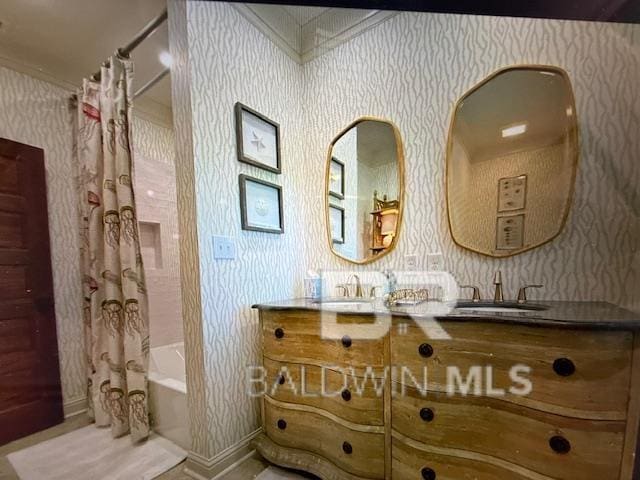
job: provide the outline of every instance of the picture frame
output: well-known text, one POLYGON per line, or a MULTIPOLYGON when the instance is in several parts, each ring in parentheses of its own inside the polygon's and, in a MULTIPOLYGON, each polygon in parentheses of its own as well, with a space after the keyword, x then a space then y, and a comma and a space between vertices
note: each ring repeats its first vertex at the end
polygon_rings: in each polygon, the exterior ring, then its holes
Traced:
POLYGON ((239 181, 241 216, 242 228, 243 230, 282 234, 284 233, 283 198, 281 186, 266 181, 258 178, 240 174, 239 181))
POLYGON ((345 163, 332 156, 331 160, 329 174, 329 195, 342 200, 345 198, 345 163))
POLYGON ((329 204, 329 219, 331 228, 332 240, 334 244, 345 244, 345 209, 337 205, 329 204))
POLYGON ((239 161, 277 174, 281 174, 281 152, 280 129, 279 124, 247 106, 237 101, 235 105, 235 119, 237 150, 237 156, 239 161))

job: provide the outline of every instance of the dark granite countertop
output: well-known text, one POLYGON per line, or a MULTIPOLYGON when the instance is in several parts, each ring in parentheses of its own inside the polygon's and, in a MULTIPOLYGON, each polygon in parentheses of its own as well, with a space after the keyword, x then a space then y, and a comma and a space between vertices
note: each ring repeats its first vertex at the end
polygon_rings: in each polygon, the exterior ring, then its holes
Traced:
MULTIPOLYGON (((395 317, 421 319, 434 318, 440 321, 478 321, 519 324, 534 326, 549 326, 571 328, 594 328, 623 330, 640 329, 640 315, 628 310, 607 302, 584 302, 552 301, 530 302, 532 307, 545 308, 537 310, 521 310, 515 309, 503 312, 491 312, 465 301, 465 310, 459 309, 455 305, 432 301, 413 306, 387 308, 380 298, 371 303, 366 299, 362 299, 364 303, 335 303, 336 299, 323 299, 324 304, 307 299, 290 299, 254 305, 253 308, 264 310, 295 310, 322 311, 350 315, 391 315, 395 317)), ((504 305, 514 305, 506 301, 504 305)), ((526 305, 520 307, 526 309, 526 305)))

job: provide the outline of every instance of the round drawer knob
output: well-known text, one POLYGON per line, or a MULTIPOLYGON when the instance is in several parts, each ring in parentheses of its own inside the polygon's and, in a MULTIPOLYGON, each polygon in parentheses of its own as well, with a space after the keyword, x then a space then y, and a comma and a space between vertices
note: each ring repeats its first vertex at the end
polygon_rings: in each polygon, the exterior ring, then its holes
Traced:
POLYGON ((348 336, 347 335, 343 336, 341 340, 342 344, 345 348, 347 348, 351 347, 352 343, 352 339, 348 336))
POLYGON ((351 392, 347 389, 346 389, 342 391, 341 395, 344 401, 349 401, 351 400, 351 392))
POLYGON ((553 451, 559 454, 565 454, 569 453, 571 449, 571 445, 569 441, 565 438, 561 436, 553 436, 549 441, 550 446, 553 451))
POLYGON ((278 376, 278 384, 283 385, 285 383, 285 379, 284 374, 283 376, 282 374, 278 376))
POLYGON ((286 429, 287 425, 286 421, 282 419, 280 419, 277 421, 277 425, 279 429, 284 430, 286 429))
POLYGON ((352 445, 350 443, 345 441, 342 445, 343 452, 350 455, 353 451, 352 445))
POLYGON ((432 356, 433 354, 433 348, 430 344, 426 343, 424 343, 420 345, 418 350, 420 355, 423 357, 428 358, 432 356))
POLYGON ((281 339, 284 337, 284 330, 281 328, 276 328, 274 332, 276 338, 281 339))
POLYGON ((430 422, 433 421, 434 417, 434 413, 432 409, 428 408, 422 408, 420 411, 420 416, 422 420, 426 422, 430 422))
POLYGON ((555 360, 553 364, 553 368, 554 372, 560 376, 567 377, 572 375, 576 371, 575 365, 570 359, 566 358, 560 358, 555 360))
POLYGON ((421 470, 422 479, 427 480, 436 480, 436 474, 434 470, 430 468, 426 467, 421 470))

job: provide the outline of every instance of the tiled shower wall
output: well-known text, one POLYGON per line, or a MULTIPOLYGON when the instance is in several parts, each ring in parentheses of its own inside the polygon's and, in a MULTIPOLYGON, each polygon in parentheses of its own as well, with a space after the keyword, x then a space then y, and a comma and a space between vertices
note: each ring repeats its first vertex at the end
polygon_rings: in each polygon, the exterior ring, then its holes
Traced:
POLYGON ((187 344, 204 343, 204 358, 188 359, 188 369, 198 381, 191 416, 195 454, 209 459, 237 443, 258 426, 257 411, 245 395, 244 366, 257 359, 258 341, 255 316, 249 308, 252 303, 298 295, 306 268, 350 269, 354 266, 332 256, 326 243, 323 207, 324 164, 327 146, 337 132, 360 115, 373 115, 394 120, 403 135, 407 169, 405 219, 398 249, 384 259, 363 269, 403 268, 404 255, 443 252, 446 268, 461 282, 479 284, 486 298, 494 270, 502 269, 507 294, 512 296, 521 283, 542 282, 544 298, 572 300, 605 300, 638 307, 638 228, 640 167, 637 160, 640 149, 640 108, 637 87, 640 77, 640 26, 502 18, 406 13, 401 14, 303 66, 294 63, 225 3, 209 2, 171 3, 187 17, 183 38, 173 39, 190 63, 182 81, 174 90, 174 109, 180 101, 193 111, 193 132, 184 131, 186 140, 194 142, 193 151, 183 152, 185 162, 193 156, 194 167, 185 167, 182 187, 197 211, 197 243, 189 259, 200 268, 201 293, 190 292, 202 305, 202 331, 187 339, 187 344), (455 247, 448 232, 444 193, 444 157, 447 129, 453 104, 466 90, 499 67, 523 63, 547 63, 567 69, 575 88, 581 139, 581 161, 572 213, 563 233, 553 243, 510 259, 493 260, 455 247), (238 100, 281 122, 284 172, 279 177, 237 163, 234 144, 233 105, 238 100), (237 176, 241 171, 284 185, 285 234, 281 236, 240 231, 237 176), (235 236, 239 259, 223 262, 211 259, 211 234, 235 236), (193 168, 194 182, 187 169, 193 168))
POLYGON ((142 249, 149 300, 150 330, 151 347, 183 342, 183 330, 180 279, 179 237, 174 156, 174 131, 135 117, 133 125, 133 136, 135 173, 134 178, 138 219, 141 223, 141 239, 145 244, 142 249), (147 237, 155 234, 153 240, 147 237))

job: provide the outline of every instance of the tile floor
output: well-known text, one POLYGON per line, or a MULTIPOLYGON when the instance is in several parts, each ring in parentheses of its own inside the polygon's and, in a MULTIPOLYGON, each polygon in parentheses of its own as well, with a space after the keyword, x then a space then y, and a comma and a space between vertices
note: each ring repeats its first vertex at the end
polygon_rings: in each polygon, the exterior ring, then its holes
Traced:
MULTIPOLYGON (((6 456, 10 453, 25 448, 85 426, 92 422, 84 415, 79 415, 66 420, 64 423, 10 443, 0 447, 0 480, 19 480, 19 479, 6 456)), ((251 480, 268 467, 268 463, 262 459, 253 457, 248 459, 219 480, 251 480)), ((183 472, 183 462, 155 479, 158 480, 194 480, 189 476, 183 472)))

